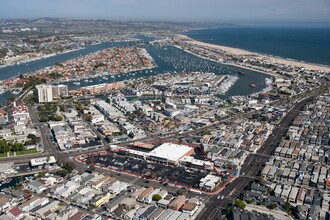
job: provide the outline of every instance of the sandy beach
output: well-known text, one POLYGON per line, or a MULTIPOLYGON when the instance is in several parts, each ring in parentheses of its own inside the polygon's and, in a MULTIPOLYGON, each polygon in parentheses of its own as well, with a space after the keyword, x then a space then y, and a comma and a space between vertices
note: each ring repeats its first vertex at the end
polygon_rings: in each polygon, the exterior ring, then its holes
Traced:
POLYGON ((279 64, 294 66, 304 68, 311 70, 318 71, 330 72, 330 67, 316 64, 301 62, 293 60, 275 57, 245 50, 241 49, 218 45, 202 42, 195 40, 184 35, 176 35, 176 39, 189 43, 197 45, 202 46, 208 47, 225 51, 226 52, 234 55, 243 56, 253 56, 254 58, 262 60, 279 64))

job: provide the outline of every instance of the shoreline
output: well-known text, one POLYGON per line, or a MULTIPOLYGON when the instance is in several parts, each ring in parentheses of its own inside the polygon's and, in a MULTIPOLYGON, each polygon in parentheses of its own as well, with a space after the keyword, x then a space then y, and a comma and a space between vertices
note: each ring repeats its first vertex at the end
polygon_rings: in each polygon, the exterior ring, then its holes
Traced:
MULTIPOLYGON (((309 63, 301 61, 297 61, 292 59, 272 56, 272 55, 257 53, 259 52, 254 52, 238 48, 231 47, 220 45, 208 43, 196 40, 189 37, 183 34, 176 34, 175 37, 179 40, 192 44, 221 50, 227 52, 227 53, 239 56, 253 56, 254 58, 262 60, 279 64, 299 67, 304 68, 310 70, 319 71, 330 72, 330 66, 328 66, 320 64, 309 63)), ((243 65, 233 64, 243 68, 245 67, 243 65)), ((228 65, 233 65, 229 63, 228 63, 228 65)), ((250 68, 256 71, 258 71, 252 68, 250 68)), ((266 72, 261 71, 265 74, 266 72)), ((270 74, 272 73, 267 73, 270 74)))
POLYGON ((177 45, 175 45, 173 46, 184 51, 188 53, 198 57, 202 59, 206 59, 210 61, 217 62, 215 63, 220 63, 224 65, 237 67, 243 69, 249 70, 263 74, 268 75, 273 77, 277 77, 278 75, 279 74, 264 71, 262 70, 254 69, 243 65, 239 65, 234 63, 226 63, 222 62, 206 57, 203 56, 192 52, 181 47, 177 45))
POLYGON ((24 64, 28 64, 30 62, 38 61, 44 59, 56 56, 56 55, 60 55, 72 52, 81 50, 85 48, 86 47, 80 47, 75 49, 67 50, 60 52, 53 53, 35 57, 20 61, 16 62, 16 63, 0 65, 0 69, 3 68, 19 65, 24 64))

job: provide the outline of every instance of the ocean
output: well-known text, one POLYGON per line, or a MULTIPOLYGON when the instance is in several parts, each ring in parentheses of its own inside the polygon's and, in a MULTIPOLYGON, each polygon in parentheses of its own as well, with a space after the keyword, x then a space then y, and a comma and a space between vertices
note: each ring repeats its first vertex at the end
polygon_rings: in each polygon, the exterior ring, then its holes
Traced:
POLYGON ((314 63, 326 65, 330 65, 330 27, 311 27, 307 28, 299 27, 292 28, 286 27, 248 27, 236 26, 234 27, 224 27, 216 29, 209 29, 189 31, 184 34, 196 40, 203 41, 203 42, 239 48, 270 55, 298 60, 310 63, 314 63))

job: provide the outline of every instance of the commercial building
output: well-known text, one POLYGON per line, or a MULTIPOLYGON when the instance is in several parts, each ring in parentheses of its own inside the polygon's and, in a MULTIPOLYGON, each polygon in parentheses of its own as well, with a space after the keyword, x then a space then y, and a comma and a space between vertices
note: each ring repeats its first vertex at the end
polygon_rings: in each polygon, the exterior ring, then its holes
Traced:
POLYGON ((56 160, 54 156, 49 156, 51 157, 45 157, 33 159, 30 160, 30 163, 32 167, 41 166, 49 164, 55 164, 56 162, 56 160))
POLYGON ((52 102, 53 100, 53 92, 52 85, 48 85, 42 84, 40 85, 36 85, 36 87, 38 95, 38 101, 39 103, 43 103, 52 102))
POLYGON ((218 184, 221 180, 221 178, 220 177, 209 174, 210 175, 208 175, 200 180, 200 182, 199 187, 203 190, 212 191, 218 184))
POLYGON ((177 165, 178 161, 185 156, 189 156, 193 154, 194 152, 194 148, 184 145, 169 143, 163 143, 163 144, 156 148, 150 152, 149 153, 148 160, 149 160, 160 163, 175 165, 177 165))

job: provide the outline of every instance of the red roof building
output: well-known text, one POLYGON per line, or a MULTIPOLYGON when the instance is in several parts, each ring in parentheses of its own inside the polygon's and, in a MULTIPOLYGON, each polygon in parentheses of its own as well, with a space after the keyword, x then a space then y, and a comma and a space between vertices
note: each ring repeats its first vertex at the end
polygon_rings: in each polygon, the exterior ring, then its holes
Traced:
POLYGON ((12 216, 13 217, 15 218, 13 219, 19 219, 23 217, 23 213, 19 208, 15 207, 13 208, 8 211, 8 215, 12 216))

